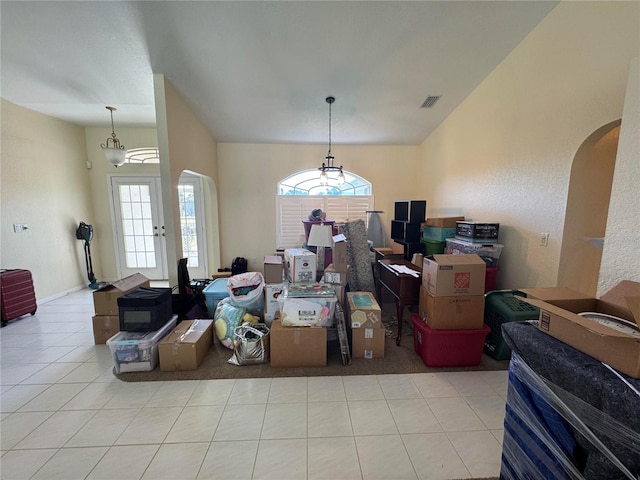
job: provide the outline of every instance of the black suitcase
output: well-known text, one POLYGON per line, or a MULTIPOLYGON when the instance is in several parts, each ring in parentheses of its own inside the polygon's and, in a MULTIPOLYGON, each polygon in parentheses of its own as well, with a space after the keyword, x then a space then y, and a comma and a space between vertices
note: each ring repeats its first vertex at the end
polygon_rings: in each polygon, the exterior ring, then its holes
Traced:
POLYGON ((8 321, 27 314, 35 315, 37 306, 31 271, 23 269, 13 269, 11 270, 0 270, 0 277, 1 324, 4 328, 8 321))

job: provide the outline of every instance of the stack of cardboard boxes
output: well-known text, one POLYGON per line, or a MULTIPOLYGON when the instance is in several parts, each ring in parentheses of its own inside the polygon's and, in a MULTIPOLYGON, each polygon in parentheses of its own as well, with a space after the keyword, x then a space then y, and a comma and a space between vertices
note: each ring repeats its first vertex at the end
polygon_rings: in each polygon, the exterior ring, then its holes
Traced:
POLYGON ((381 310, 373 294, 369 292, 347 292, 347 308, 351 334, 351 354, 352 358, 363 358, 367 359, 378 358, 383 358, 385 351, 385 329, 382 323, 381 310))
POLYGON ((414 327, 416 352, 422 356, 424 362, 429 366, 453 366, 474 365, 480 363, 486 334, 489 330, 484 324, 485 262, 477 255, 451 255, 437 254, 425 258, 423 262, 422 283, 420 290, 419 313, 412 316, 414 327))

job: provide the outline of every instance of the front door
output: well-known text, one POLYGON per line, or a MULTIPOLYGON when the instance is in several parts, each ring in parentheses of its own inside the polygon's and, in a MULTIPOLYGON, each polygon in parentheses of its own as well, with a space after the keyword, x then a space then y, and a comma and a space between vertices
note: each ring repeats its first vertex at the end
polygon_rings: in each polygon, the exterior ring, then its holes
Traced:
POLYGON ((110 183, 112 194, 114 220, 116 257, 121 278, 139 272, 151 280, 164 280, 168 279, 165 235, 160 184, 160 176, 111 176, 110 183))

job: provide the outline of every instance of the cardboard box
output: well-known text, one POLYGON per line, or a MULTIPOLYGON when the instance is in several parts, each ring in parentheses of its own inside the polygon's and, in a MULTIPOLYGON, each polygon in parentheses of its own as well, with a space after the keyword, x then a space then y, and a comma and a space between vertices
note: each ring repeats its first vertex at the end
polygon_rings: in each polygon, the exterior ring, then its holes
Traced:
POLYGON ((264 275, 264 280, 266 284, 278 284, 283 282, 284 276, 284 271, 283 258, 274 254, 273 256, 264 256, 264 265, 263 269, 264 275))
POLYGON ((498 242, 499 227, 500 223, 492 223, 469 221, 458 221, 456 224, 456 236, 463 239, 474 242, 498 242))
POLYGON ((380 358, 384 358, 386 332, 384 328, 356 328, 351 330, 352 334, 352 351, 351 349, 352 358, 363 358, 367 359, 380 358))
POLYGON ((286 280, 295 283, 306 283, 315 282, 316 278, 316 254, 306 249, 300 248, 285 249, 285 270, 286 280))
POLYGON ((456 216, 452 217, 441 217, 427 218, 424 225, 428 226, 446 228, 455 228, 458 221, 464 221, 466 217, 462 216, 456 216))
POLYGON ((625 374, 634 378, 640 378, 640 335, 610 327, 604 324, 576 314, 583 312, 596 312, 622 318, 640 326, 640 282, 622 281, 599 299, 594 298, 566 299, 544 301, 527 297, 522 299, 540 308, 539 329, 544 332, 625 374))
POLYGON ((571 306, 572 302, 576 300, 589 300, 594 297, 591 296, 566 287, 542 287, 536 288, 520 289, 519 291, 524 292, 527 298, 551 302, 557 306, 563 307, 564 305, 571 306))
POLYGON ((348 266, 347 245, 347 240, 345 234, 341 234, 333 236, 332 259, 332 263, 335 270, 339 272, 345 272, 348 266))
POLYGON ((97 315, 92 317, 94 337, 95 344, 106 344, 106 341, 119 332, 119 315, 97 315))
POLYGON ((322 367, 327 365, 327 328, 309 327, 282 327, 280 320, 273 320, 270 332, 270 367, 322 367))
POLYGON ((285 287, 285 283, 265 284, 265 298, 264 319, 269 327, 271 322, 275 319, 280 307, 279 298, 284 292, 285 287))
POLYGON ((197 320, 184 320, 168 335, 159 342, 159 362, 161 371, 177 371, 196 370, 207 355, 213 344, 213 320, 195 319, 197 320))
POLYGON ((334 265, 330 264, 325 268, 323 280, 325 283, 329 283, 333 285, 338 302, 342 305, 344 305, 346 287, 348 282, 349 266, 347 265, 346 271, 342 272, 336 271, 334 265))
POLYGON ((476 295, 483 295, 485 291, 485 284, 486 264, 477 254, 448 255, 444 254, 437 254, 423 258, 422 284, 433 296, 450 296, 461 295, 465 296, 476 295))
POLYGON ((420 289, 419 308, 419 317, 424 320, 429 327, 433 330, 448 329, 452 330, 457 329, 479 329, 483 327, 484 319, 485 295, 461 296, 452 296, 438 297, 431 295, 425 287, 421 285, 420 289))
POLYGON ((365 328, 371 328, 382 329, 381 310, 374 296, 371 292, 347 292, 347 304, 348 320, 352 329, 365 328))
POLYGON ((149 281, 143 274, 136 273, 107 285, 93 292, 94 307, 96 315, 110 316, 115 315, 119 315, 119 310, 117 300, 119 297, 139 287, 150 287, 149 281))

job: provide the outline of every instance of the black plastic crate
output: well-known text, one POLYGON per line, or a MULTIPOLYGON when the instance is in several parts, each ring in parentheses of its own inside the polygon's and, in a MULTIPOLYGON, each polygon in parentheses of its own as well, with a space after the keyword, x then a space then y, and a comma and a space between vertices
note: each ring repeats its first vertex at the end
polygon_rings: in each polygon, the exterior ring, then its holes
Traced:
POLYGON ((426 217, 426 200, 399 200, 394 202, 394 220, 416 222, 424 222, 426 217))
POLYGON ((524 293, 512 290, 497 290, 485 293, 485 306, 484 323, 492 329, 486 336, 484 350, 488 355, 497 360, 506 360, 510 358, 511 354, 511 350, 502 337, 502 324, 509 322, 516 321, 534 320, 539 318, 539 309, 534 306, 519 299, 518 297, 525 297, 524 293))

